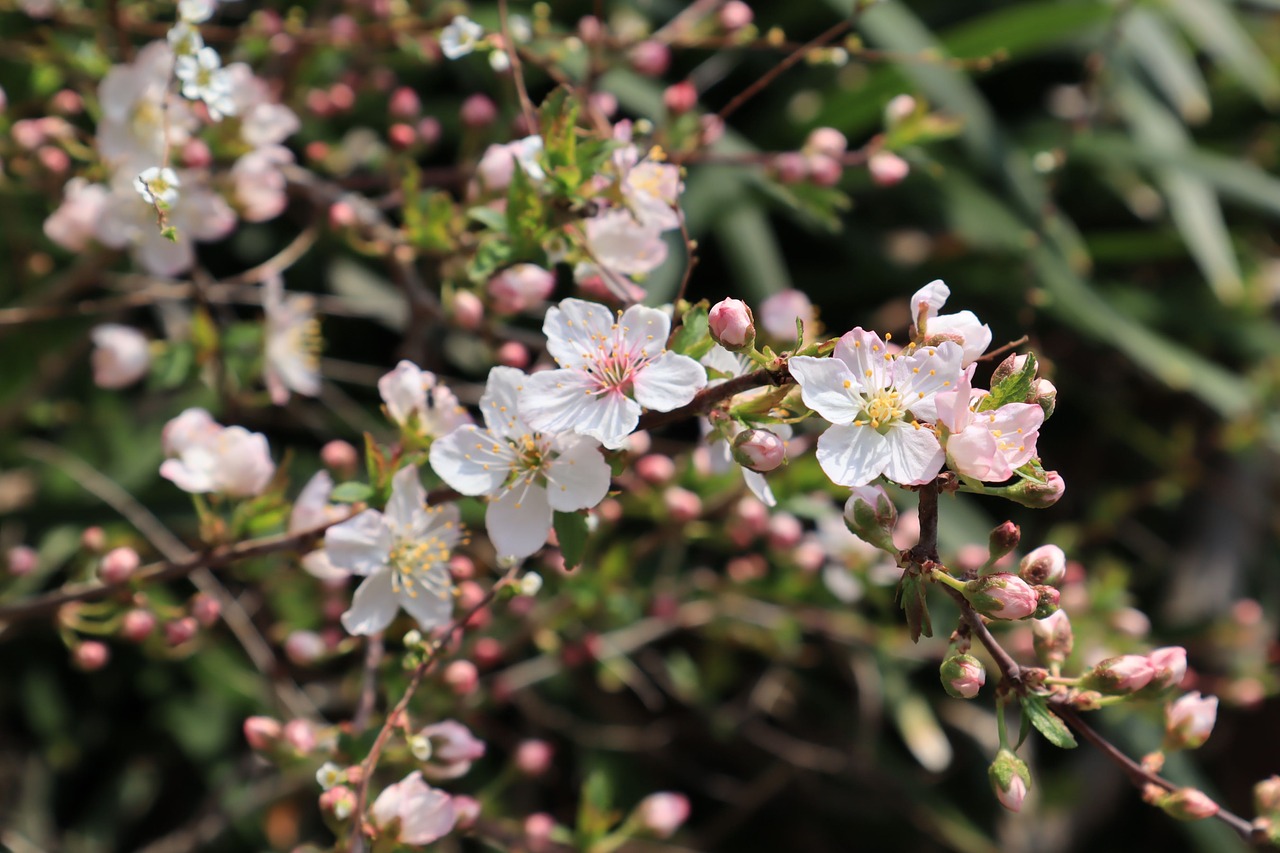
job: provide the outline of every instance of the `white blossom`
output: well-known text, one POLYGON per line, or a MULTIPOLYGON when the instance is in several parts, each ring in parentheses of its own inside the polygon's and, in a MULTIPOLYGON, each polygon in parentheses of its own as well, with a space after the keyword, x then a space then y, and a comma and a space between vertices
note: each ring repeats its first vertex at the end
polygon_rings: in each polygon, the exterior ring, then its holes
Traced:
POLYGON ((422 370, 408 360, 401 360, 394 369, 379 379, 378 388, 388 415, 398 426, 428 437, 438 437, 449 433, 460 426, 472 423, 471 418, 452 391, 438 381, 433 373, 422 370))
POLYGON ((153 166, 145 170, 134 179, 134 187, 141 197, 150 204, 162 204, 167 207, 172 207, 177 201, 179 197, 178 189, 181 185, 181 181, 173 169, 166 167, 157 167, 153 166))
POLYGON ((145 336, 135 328, 118 324, 102 324, 92 329, 91 336, 95 348, 91 358, 95 385, 104 388, 123 388, 141 379, 147 374, 150 364, 149 344, 145 336))
POLYGON ((448 59, 454 60, 473 52, 484 33, 483 27, 477 23, 462 15, 458 15, 453 18, 451 23, 442 30, 440 36, 440 44, 442 52, 448 59))
POLYGON ((275 471, 266 437, 239 426, 224 427, 218 424, 202 409, 189 409, 165 427, 164 442, 166 451, 174 457, 163 462, 160 468, 161 475, 188 493, 217 493, 235 497, 257 496, 265 490, 275 471))
POLYGON ((963 348, 962 366, 968 366, 984 353, 992 341, 992 333, 989 326, 981 322, 972 311, 965 310, 954 314, 938 315, 940 310, 950 295, 950 290, 942 280, 935 280, 917 291, 911 299, 912 319, 913 326, 918 327, 923 319, 923 334, 932 337, 940 335, 958 338, 963 348))
POLYGON ((263 304, 266 316, 266 358, 265 379, 273 404, 284 405, 289 399, 290 391, 306 396, 315 396, 320 392, 319 351, 321 343, 318 321, 315 316, 315 301, 312 296, 299 294, 285 295, 281 278, 275 275, 264 283, 263 304))
MULTIPOLYGON (((328 472, 321 470, 316 473, 304 486, 293 506, 286 531, 291 534, 309 530, 324 524, 333 522, 347 514, 347 509, 328 503, 334 484, 332 478, 328 472)), ((323 548, 318 548, 303 556, 301 562, 304 569, 312 575, 322 580, 339 580, 349 576, 349 572, 334 566, 323 548)))
POLYGON ((235 114, 236 104, 232 94, 230 82, 221 66, 221 60, 215 49, 205 46, 192 55, 177 56, 174 73, 182 83, 182 93, 187 99, 204 101, 213 120, 217 121, 226 115, 235 114))

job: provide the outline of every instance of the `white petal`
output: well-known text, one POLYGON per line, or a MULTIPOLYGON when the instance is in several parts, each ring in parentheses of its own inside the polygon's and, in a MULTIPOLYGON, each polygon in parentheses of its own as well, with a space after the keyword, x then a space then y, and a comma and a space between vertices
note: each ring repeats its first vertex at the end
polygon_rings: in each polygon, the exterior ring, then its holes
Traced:
POLYGON ((832 425, 818 440, 816 456, 822 469, 835 484, 849 487, 866 485, 882 473, 890 458, 890 450, 886 438, 869 426, 854 426, 850 424, 832 425))
POLYGON ((325 534, 325 549, 333 566, 362 575, 370 575, 385 567, 392 545, 392 534, 384 522, 382 514, 374 510, 365 510, 353 518, 329 528, 325 534))
MULTIPOLYGON (((426 409, 426 390, 427 381, 424 377, 424 372, 410 361, 403 360, 393 369, 378 380, 378 389, 390 417, 398 424, 404 424, 412 413, 426 409)), ((434 385, 434 378, 429 374, 425 375, 431 379, 434 385)))
POLYGON ((571 511, 595 507, 608 492, 611 479, 611 470, 601 453, 597 442, 591 438, 580 436, 561 436, 554 445, 560 456, 550 463, 546 472, 548 500, 553 508, 560 511, 571 511))
MULTIPOLYGON (((915 325, 921 307, 921 303, 925 303, 926 316, 929 320, 936 316, 950 296, 950 288, 941 280, 934 280, 917 291, 913 296, 910 303, 912 325, 915 325)), ((932 323, 928 323, 928 332, 933 333, 932 323)))
POLYGON ((957 313, 935 317, 928 321, 927 327, 929 335, 942 334, 951 334, 959 336, 963 341, 963 359, 962 364, 967 365, 972 363, 984 353, 992 341, 992 333, 990 327, 979 320, 971 311, 966 310, 957 313))
POLYGON ((529 377, 520 396, 521 411, 527 423, 537 431, 548 434, 572 432, 597 438, 606 447, 617 450, 635 428, 640 416, 640 406, 633 400, 615 392, 596 394, 592 383, 579 372, 571 370, 556 370, 537 373, 529 377))
POLYGON ((350 609, 341 615, 341 621, 345 629, 353 635, 370 635, 385 629, 394 618, 399 608, 397 599, 392 589, 392 574, 388 569, 374 573, 364 580, 355 591, 350 609))
POLYGON ((552 511, 548 502, 546 490, 540 487, 522 484, 489 504, 486 513, 486 528, 496 551, 499 555, 521 558, 529 556, 539 550, 545 543, 552 524, 552 511))
POLYGON ((635 353, 645 352, 660 352, 665 346, 670 330, 670 321, 666 313, 660 310, 640 305, 632 305, 624 311, 618 322, 621 328, 623 341, 628 351, 635 353))
POLYGON ((287 530, 292 533, 308 529, 323 523, 329 518, 328 498, 333 488, 333 480, 327 471, 320 470, 310 479, 301 491, 293 506, 287 530))
POLYGON ((855 394, 858 386, 850 369, 843 361, 833 358, 818 358, 797 356, 790 359, 788 365, 791 373, 801 388, 801 395, 804 403, 833 424, 851 423, 862 411, 862 400, 855 394))
POLYGON ((392 480, 392 492, 385 509, 385 522, 391 529, 393 534, 403 538, 414 538, 410 531, 421 529, 424 521, 426 498, 426 492, 422 485, 418 469, 415 465, 408 465, 397 471, 392 480))
POLYGON ((402 585, 397 596, 399 604, 426 631, 447 625, 452 617, 454 601, 452 583, 445 564, 436 564, 426 570, 429 576, 429 582, 402 585))
POLYGON ((571 297, 548 309, 544 320, 543 331, 547 338, 547 350, 562 367, 578 367, 593 363, 597 354, 598 336, 606 340, 612 340, 613 312, 605 306, 571 297))
POLYGON ((936 347, 925 347, 911 355, 898 358, 894 364, 895 385, 902 393, 903 405, 919 419, 930 422, 936 421, 937 414, 934 396, 943 391, 954 389, 961 376, 961 362, 963 351, 957 344, 947 341, 936 347))
POLYGON ((496 440, 491 433, 474 426, 462 426, 446 436, 435 440, 430 447, 429 459, 432 469, 452 488, 464 494, 473 496, 494 493, 503 485, 512 467, 512 451, 505 441, 496 440))
POLYGON ((668 351, 663 353, 638 372, 634 380, 634 392, 636 400, 646 408, 662 412, 671 411, 689 403, 700 389, 705 387, 707 380, 705 369, 696 361, 689 357, 668 351))
POLYGON ((888 354, 886 346, 878 334, 866 331, 859 327, 847 333, 839 339, 833 351, 833 358, 846 364, 853 377, 853 385, 855 389, 870 390, 879 390, 889 386, 891 374, 890 366, 892 361, 888 354))
POLYGON ((889 480, 904 485, 916 485, 929 482, 937 475, 945 462, 945 455, 933 431, 920 427, 916 427, 902 421, 893 422, 885 438, 890 452, 888 461, 882 471, 889 480))
POLYGON ((741 467, 745 483, 749 489, 761 502, 770 507, 776 506, 777 501, 764 475, 760 473, 741 467))
POLYGON ((502 366, 495 366, 490 371, 483 396, 480 401, 480 409, 486 425, 494 434, 501 436, 522 434, 531 431, 524 428, 519 416, 519 394, 527 377, 525 373, 517 368, 502 366))

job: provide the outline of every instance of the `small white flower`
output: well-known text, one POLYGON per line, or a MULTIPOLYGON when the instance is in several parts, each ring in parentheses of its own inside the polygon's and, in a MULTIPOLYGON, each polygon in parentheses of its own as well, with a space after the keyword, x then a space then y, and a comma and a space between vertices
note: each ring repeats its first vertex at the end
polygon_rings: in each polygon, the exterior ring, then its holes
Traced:
POLYGON ((167 41, 176 56, 194 56, 205 47, 200 30, 188 21, 179 21, 167 32, 167 41))
MULTIPOLYGON (((296 533, 314 528, 326 523, 330 523, 346 515, 348 510, 329 503, 329 497, 335 484, 328 472, 320 470, 304 486, 293 506, 287 528, 288 533, 296 533)), ((349 573, 332 565, 324 549, 319 548, 303 556, 301 562, 304 569, 312 575, 323 580, 342 579, 348 577, 349 573)))
POLYGON ((315 397, 320 392, 319 353, 321 342, 318 323, 314 313, 314 298, 308 295, 285 295, 282 281, 279 276, 274 276, 264 283, 263 304, 266 316, 266 357, 265 380, 274 405, 285 405, 292 391, 305 396, 315 397))
POLYGON ((218 493, 236 497, 256 496, 265 490, 275 472, 267 440, 262 434, 250 432, 239 426, 224 427, 214 422, 206 411, 190 408, 167 424, 162 439, 166 452, 174 456, 160 465, 160 474, 183 490, 195 494, 218 493))
POLYGON ((419 734, 410 738, 408 742, 411 752, 417 760, 424 762, 428 761, 432 756, 433 751, 432 744, 430 739, 419 734))
POLYGON ((179 0, 178 7, 179 16, 183 22, 200 23, 208 20, 212 15, 217 5, 216 0, 179 0))
POLYGON ((336 764, 332 762, 326 762, 316 771, 316 780, 323 790, 328 790, 336 785, 343 783, 346 777, 344 770, 336 764))
POLYGON ((430 465, 447 484, 464 494, 489 496, 485 526, 500 557, 528 557, 543 546, 552 527, 553 511, 569 512, 589 508, 600 502, 609 490, 610 471, 595 440, 570 433, 550 436, 536 431, 522 418, 524 399, 521 395, 530 378, 514 367, 492 368, 480 404, 487 429, 465 425, 431 444, 430 465))
POLYGON ((447 387, 438 383, 434 374, 420 369, 410 361, 403 360, 391 371, 379 379, 378 388, 389 417, 399 426, 427 437, 438 437, 451 432, 458 427, 473 422, 470 416, 447 387))
POLYGON ((440 44, 442 52, 448 59, 454 60, 473 52, 484 33, 483 27, 477 23, 462 15, 454 16, 451 23, 443 29, 440 35, 440 44))
POLYGON ((509 55, 503 50, 496 49, 489 53, 489 63, 492 70, 498 73, 504 73, 510 69, 511 64, 509 55))
POLYGON ((543 586, 543 579, 541 575, 536 572, 528 572, 520 578, 519 589, 521 595, 531 597, 535 596, 539 593, 543 586))
POLYGON ((384 512, 369 509, 347 521, 327 529, 324 546, 332 565, 366 577, 354 594, 351 608, 340 617, 343 625, 351 634, 370 635, 389 626, 401 606, 427 631, 448 624, 454 604, 452 580, 447 565, 451 550, 461 536, 457 506, 426 507, 426 497, 416 466, 409 465, 397 472, 392 481, 392 493, 384 512))
POLYGON ((136 177, 134 183, 134 187, 142 198, 150 204, 160 203, 170 207, 176 204, 179 196, 178 189, 182 184, 173 169, 166 167, 150 167, 136 177))
POLYGON ((93 328, 91 335, 95 348, 91 358, 95 385, 104 388, 122 388, 132 384, 147 375, 150 364, 149 343, 144 335, 134 328, 118 324, 104 324, 93 328))
POLYGON ((569 298, 547 312, 543 327, 549 352, 562 369, 538 372, 526 380, 519 400, 521 417, 534 430, 547 434, 571 431, 598 439, 607 448, 618 449, 637 425, 642 406, 655 411, 671 411, 688 403, 707 382, 705 369, 690 357, 668 351, 665 346, 670 328, 669 317, 657 309, 634 304, 618 316, 604 305, 569 298))
POLYGON ((912 296, 911 303, 913 330, 923 319, 924 333, 929 336, 944 335, 958 337, 963 348, 962 366, 968 366, 984 353, 992 340, 992 333, 989 326, 981 322, 972 311, 965 310, 954 314, 938 315, 940 310, 950 295, 950 288, 942 280, 936 280, 923 287, 912 296))
POLYGON ((219 56, 213 48, 203 47, 193 55, 178 56, 175 62, 175 74, 182 83, 182 93, 187 99, 204 101, 213 120, 218 121, 225 115, 235 114, 237 106, 232 95, 230 79, 222 68, 219 56))

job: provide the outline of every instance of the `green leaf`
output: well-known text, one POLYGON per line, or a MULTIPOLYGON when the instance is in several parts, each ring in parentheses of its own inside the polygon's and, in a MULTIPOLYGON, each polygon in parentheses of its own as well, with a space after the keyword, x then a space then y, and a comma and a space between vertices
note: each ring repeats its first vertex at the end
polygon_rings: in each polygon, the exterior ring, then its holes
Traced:
POLYGON ((368 484, 356 481, 352 481, 337 485, 330 494, 330 501, 337 503, 353 503, 367 501, 375 494, 374 488, 368 484))
POLYGON ((1021 371, 1011 374, 992 386, 991 393, 982 399, 977 411, 993 410, 1010 403, 1025 403, 1031 398, 1037 369, 1037 362, 1033 354, 1028 353, 1021 371))
POLYGON ((1041 695, 1029 694, 1022 697, 1022 707, 1024 713, 1034 727, 1052 744, 1063 749, 1075 748, 1077 743, 1073 735, 1061 718, 1055 714, 1048 708, 1046 699, 1041 695))
POLYGON ((713 348, 714 342, 709 333, 708 308, 705 300, 687 309, 682 318, 682 324, 673 337, 670 348, 676 352, 698 360, 713 348))
POLYGON ((925 584, 919 576, 904 574, 897 589, 897 599, 906 616, 909 630, 913 642, 918 642, 921 636, 929 637, 933 636, 930 616, 927 605, 925 584))
POLYGON ((573 569, 581 564, 585 553, 588 536, 588 526, 585 514, 575 512, 571 513, 555 511, 553 524, 564 560, 566 569, 573 569))

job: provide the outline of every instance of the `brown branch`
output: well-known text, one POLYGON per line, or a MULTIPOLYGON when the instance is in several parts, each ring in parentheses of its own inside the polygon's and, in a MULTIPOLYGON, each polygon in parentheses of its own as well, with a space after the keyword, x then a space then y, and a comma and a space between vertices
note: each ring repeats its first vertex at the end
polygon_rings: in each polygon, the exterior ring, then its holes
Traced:
POLYGON ((759 387, 772 386, 785 386, 794 382, 784 363, 775 369, 761 369, 734 378, 704 389, 697 394, 689 404, 668 412, 648 412, 640 417, 637 430, 649 430, 708 412, 717 404, 739 393, 759 387))
POLYGON ((983 355, 975 359, 978 361, 990 361, 1011 350, 1028 342, 1029 338, 1026 334, 1023 336, 983 355))

